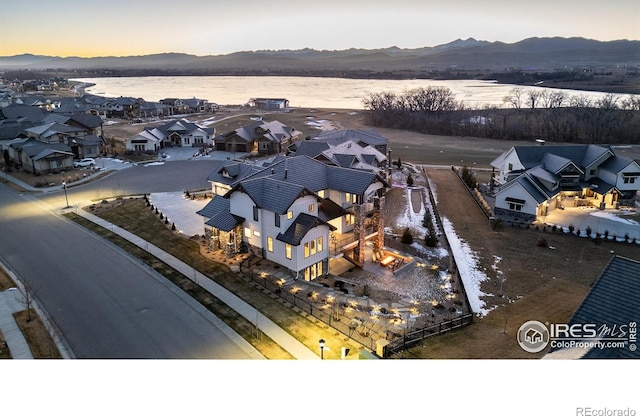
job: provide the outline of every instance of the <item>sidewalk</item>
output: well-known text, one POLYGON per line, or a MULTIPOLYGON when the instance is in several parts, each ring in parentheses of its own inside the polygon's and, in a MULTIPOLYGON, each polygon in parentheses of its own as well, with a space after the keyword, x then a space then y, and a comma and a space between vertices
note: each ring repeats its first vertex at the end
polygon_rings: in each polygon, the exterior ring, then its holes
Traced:
POLYGON ((172 267, 222 301, 241 315, 246 319, 256 324, 258 328, 297 359, 320 359, 320 357, 264 315, 229 291, 194 269, 189 265, 133 234, 115 225, 85 211, 80 209, 77 214, 115 233, 148 252, 172 267))
POLYGON ((31 351, 22 333, 12 314, 26 309, 25 305, 20 300, 22 296, 20 292, 17 288, 10 288, 0 293, 0 330, 4 337, 13 359, 34 359, 31 351))

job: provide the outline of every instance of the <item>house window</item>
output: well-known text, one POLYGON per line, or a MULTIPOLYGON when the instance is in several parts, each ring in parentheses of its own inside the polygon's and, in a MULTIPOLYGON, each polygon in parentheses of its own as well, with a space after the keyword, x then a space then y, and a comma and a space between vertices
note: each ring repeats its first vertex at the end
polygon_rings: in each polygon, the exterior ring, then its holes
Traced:
POLYGON ((258 221, 259 220, 259 216, 258 211, 259 213, 259 208, 256 206, 254 206, 253 209, 253 219, 254 221, 258 221))
POLYGON ((292 247, 290 244, 286 244, 285 247, 285 254, 287 259, 291 259, 292 257, 292 247))
POLYGON ((345 199, 347 203, 352 203, 355 196, 355 195, 350 193, 346 193, 345 195, 345 199))
POLYGON ((310 213, 314 212, 315 207, 314 204, 310 204, 308 208, 308 212, 310 213))
POLYGON ((345 222, 346 226, 349 226, 353 224, 354 222, 354 215, 352 214, 346 214, 345 217, 345 222))
POLYGON ((508 165, 508 170, 511 171, 513 170, 513 165, 514 164, 510 163, 508 165))
POLYGON ((190 143, 190 139, 189 137, 185 137, 184 140, 184 144, 189 145, 190 143))
POLYGON ((304 244, 304 257, 307 258, 309 257, 310 253, 309 243, 308 242, 304 244))
POLYGON ((254 230, 253 233, 254 236, 258 237, 262 236, 261 235, 260 231, 256 230, 254 230))
POLYGON ((268 237, 267 242, 267 248, 269 252, 273 252, 273 237, 268 237))
POLYGON ((250 228, 244 228, 244 235, 246 238, 250 238, 251 236, 251 232, 250 228))
POLYGON ((316 242, 317 241, 313 240, 309 242, 310 246, 310 254, 312 255, 316 254, 316 242))
POLYGON ((291 220, 293 217, 293 213, 292 211, 288 211, 287 214, 287 219, 291 220))
POLYGON ((276 227, 280 227, 280 215, 278 213, 274 213, 274 219, 275 225, 276 227))
POLYGON ((509 209, 512 210, 517 211, 521 211, 523 206, 524 205, 516 203, 510 202, 509 203, 509 209))
POLYGON ((318 252, 322 252, 323 250, 323 237, 319 237, 317 240, 317 250, 318 252))
POLYGON ((322 190, 318 191, 318 196, 321 198, 325 198, 325 190, 322 190))
POLYGON ((623 180, 624 183, 627 184, 631 184, 635 183, 636 177, 625 177, 623 180))

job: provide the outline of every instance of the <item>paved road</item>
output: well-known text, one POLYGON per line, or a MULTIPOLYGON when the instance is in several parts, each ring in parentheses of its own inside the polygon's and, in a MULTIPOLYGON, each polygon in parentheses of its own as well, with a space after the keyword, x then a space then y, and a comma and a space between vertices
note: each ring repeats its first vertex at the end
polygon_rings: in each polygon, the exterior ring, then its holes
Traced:
MULTIPOLYGON (((156 273, 113 245, 50 211, 50 206, 32 197, 18 195, 0 185, 0 259, 32 287, 40 303, 63 333, 75 356, 81 358, 261 358, 256 351, 203 307, 156 273)), ((52 200, 55 204, 65 200, 59 192, 52 200)))

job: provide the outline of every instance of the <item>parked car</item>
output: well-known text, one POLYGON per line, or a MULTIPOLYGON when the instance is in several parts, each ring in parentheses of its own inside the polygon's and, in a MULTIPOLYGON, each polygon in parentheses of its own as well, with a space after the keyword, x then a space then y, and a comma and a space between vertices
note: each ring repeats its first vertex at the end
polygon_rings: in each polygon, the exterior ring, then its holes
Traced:
POLYGON ((85 158, 78 160, 74 160, 73 164, 74 168, 85 167, 91 167, 95 166, 95 160, 91 158, 85 158))

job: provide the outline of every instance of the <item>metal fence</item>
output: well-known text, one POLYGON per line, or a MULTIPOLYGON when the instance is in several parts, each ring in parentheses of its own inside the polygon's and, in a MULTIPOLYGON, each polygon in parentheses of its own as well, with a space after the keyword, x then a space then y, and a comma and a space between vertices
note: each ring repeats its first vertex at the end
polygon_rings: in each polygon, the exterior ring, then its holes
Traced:
POLYGON ((435 325, 424 327, 405 334, 403 336, 392 341, 385 347, 385 358, 412 347, 417 343, 432 336, 439 335, 470 324, 473 322, 473 314, 467 314, 435 325))
POLYGON ((241 264, 240 270, 243 276, 256 284, 299 310, 301 314, 305 313, 315 318, 356 342, 376 353, 378 340, 389 340, 389 344, 380 358, 387 358, 399 351, 412 346, 421 340, 472 323, 472 315, 466 315, 426 327, 412 329, 412 331, 401 335, 394 331, 387 330, 382 327, 370 324, 354 317, 348 316, 345 310, 346 304, 341 305, 337 302, 320 304, 309 300, 308 293, 306 298, 283 288, 280 280, 270 276, 264 277, 253 272, 241 264))

